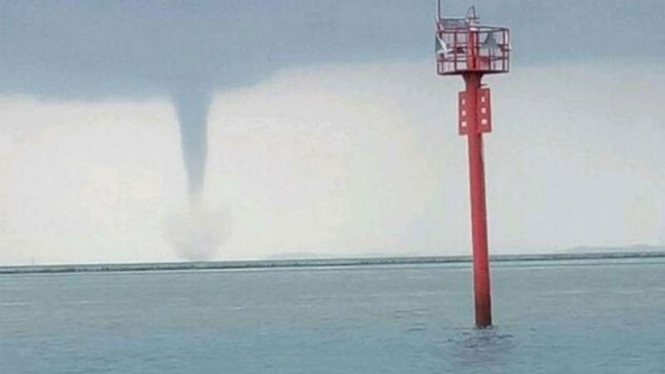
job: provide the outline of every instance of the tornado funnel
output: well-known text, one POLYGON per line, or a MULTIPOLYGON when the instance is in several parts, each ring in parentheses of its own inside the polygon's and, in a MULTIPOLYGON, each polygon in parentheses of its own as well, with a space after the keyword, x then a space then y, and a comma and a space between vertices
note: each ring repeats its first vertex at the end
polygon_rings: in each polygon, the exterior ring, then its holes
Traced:
POLYGON ((172 99, 177 116, 181 138, 181 146, 187 179, 190 204, 197 205, 202 195, 204 187, 207 156, 207 118, 212 95, 210 91, 199 87, 189 87, 176 91, 172 99))

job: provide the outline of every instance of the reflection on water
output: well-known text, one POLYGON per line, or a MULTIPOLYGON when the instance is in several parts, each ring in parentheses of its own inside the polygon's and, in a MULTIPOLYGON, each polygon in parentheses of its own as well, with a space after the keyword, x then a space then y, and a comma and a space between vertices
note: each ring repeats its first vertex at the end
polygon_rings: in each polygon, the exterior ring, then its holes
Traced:
POLYGON ((498 326, 484 329, 468 328, 460 328, 446 329, 439 332, 440 343, 437 350, 433 352, 432 357, 438 361, 438 367, 447 371, 470 373, 480 372, 481 368, 485 372, 489 369, 496 370, 502 368, 509 367, 514 358, 514 336, 498 326))
POLYGON ((449 339, 453 349, 458 351, 455 356, 459 357, 462 365, 483 365, 504 364, 506 360, 510 357, 512 346, 512 335, 507 333, 502 333, 500 328, 494 327, 495 328, 477 329, 472 329, 460 331, 460 335, 449 339))

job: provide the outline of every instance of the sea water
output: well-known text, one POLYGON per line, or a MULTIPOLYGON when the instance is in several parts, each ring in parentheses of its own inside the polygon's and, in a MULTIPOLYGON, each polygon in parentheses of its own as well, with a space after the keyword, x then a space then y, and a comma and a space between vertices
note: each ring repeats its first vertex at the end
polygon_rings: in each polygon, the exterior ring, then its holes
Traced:
POLYGON ((665 373, 665 263, 664 259, 632 261, 614 260, 555 262, 520 262, 495 264, 492 271, 495 328, 483 330, 473 329, 472 279, 469 264, 166 272, 38 274, 0 275, 0 374, 27 373, 198 373, 345 373, 665 373))

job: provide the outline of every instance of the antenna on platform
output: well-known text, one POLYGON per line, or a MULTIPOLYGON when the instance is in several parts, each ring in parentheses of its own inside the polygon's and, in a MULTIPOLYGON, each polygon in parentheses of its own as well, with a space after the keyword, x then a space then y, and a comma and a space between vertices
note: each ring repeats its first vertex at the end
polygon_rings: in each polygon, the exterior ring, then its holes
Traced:
POLYGON ((464 79, 467 89, 459 94, 458 130, 460 135, 467 135, 468 142, 471 208, 475 310, 476 325, 482 328, 492 325, 489 262, 483 151, 483 134, 492 132, 490 89, 481 84, 482 77, 487 74, 508 73, 510 65, 509 29, 503 27, 485 26, 480 24, 475 5, 469 8, 464 18, 443 18, 441 12, 441 0, 437 0, 437 11, 435 45, 435 51, 437 62, 437 73, 442 76, 453 75, 461 75, 464 79))
POLYGON ((474 5, 471 5, 467 11, 465 18, 469 21, 470 24, 479 22, 479 18, 476 13, 476 10, 474 5))

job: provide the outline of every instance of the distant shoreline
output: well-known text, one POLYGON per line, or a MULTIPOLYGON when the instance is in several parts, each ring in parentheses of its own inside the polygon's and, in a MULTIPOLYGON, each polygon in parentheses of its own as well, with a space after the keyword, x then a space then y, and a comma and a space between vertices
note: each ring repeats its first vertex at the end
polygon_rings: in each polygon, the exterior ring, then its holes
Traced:
MULTIPOLYGON (((425 256, 421 257, 385 257, 361 258, 274 260, 222 261, 190 262, 146 263, 90 264, 28 266, 0 266, 0 275, 17 274, 113 272, 181 271, 186 270, 221 270, 246 269, 328 267, 379 266, 429 264, 444 264, 467 263, 471 262, 471 256, 425 256)), ((665 258, 665 251, 649 251, 645 252, 574 253, 567 253, 520 255, 496 255, 490 257, 492 262, 564 261, 589 260, 638 259, 665 258)))

